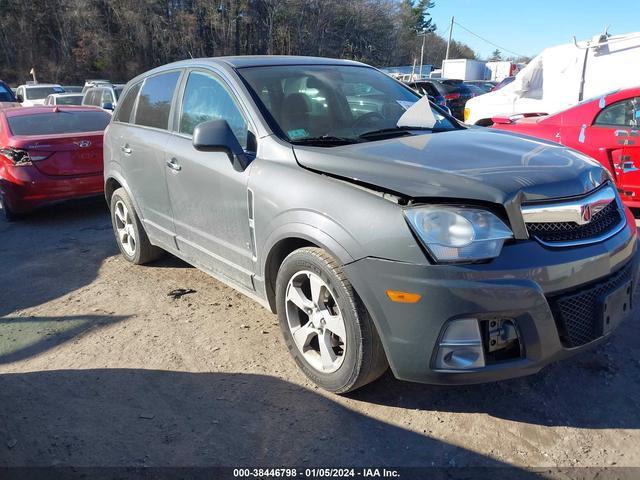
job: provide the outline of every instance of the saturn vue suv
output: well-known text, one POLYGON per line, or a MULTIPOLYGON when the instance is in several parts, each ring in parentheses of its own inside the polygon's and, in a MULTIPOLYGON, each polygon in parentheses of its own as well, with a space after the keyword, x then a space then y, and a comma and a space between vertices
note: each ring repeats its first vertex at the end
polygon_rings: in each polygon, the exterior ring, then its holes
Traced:
POLYGON ((374 68, 357 62, 319 58, 266 56, 193 59, 156 68, 131 80, 125 88, 104 138, 105 190, 117 243, 126 261, 144 265, 168 251, 251 297, 278 315, 284 342, 298 366, 317 385, 337 393, 349 392, 374 380, 390 368, 398 379, 436 384, 469 384, 522 376, 602 342, 624 319, 637 316, 638 255, 636 226, 629 210, 622 205, 609 173, 589 157, 558 144, 491 129, 465 126, 423 97, 374 68))

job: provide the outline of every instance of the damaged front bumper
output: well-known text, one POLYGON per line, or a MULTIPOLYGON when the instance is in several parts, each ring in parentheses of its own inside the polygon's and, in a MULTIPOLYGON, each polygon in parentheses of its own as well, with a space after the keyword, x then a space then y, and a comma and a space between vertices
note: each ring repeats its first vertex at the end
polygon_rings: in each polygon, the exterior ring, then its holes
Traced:
POLYGON ((631 218, 629 225, 616 235, 603 242, 573 249, 551 250, 534 241, 522 241, 506 246, 500 257, 486 264, 464 265, 417 265, 372 258, 359 260, 343 267, 371 315, 381 337, 392 370, 398 379, 436 384, 466 384, 486 382, 532 374, 551 362, 567 357, 602 341, 614 330, 617 323, 637 313, 638 307, 631 299, 623 312, 622 305, 609 324, 600 311, 571 317, 571 311, 562 311, 562 301, 568 299, 576 302, 593 300, 591 293, 617 301, 633 296, 633 289, 638 282, 640 256, 637 245, 635 224, 631 218), (385 294, 387 289, 418 293, 422 299, 414 304, 394 303, 385 294), (509 349, 499 352, 500 341, 508 343, 509 349), (482 355, 481 359, 474 358, 474 352, 482 355), (588 328, 586 335, 580 328, 588 328))

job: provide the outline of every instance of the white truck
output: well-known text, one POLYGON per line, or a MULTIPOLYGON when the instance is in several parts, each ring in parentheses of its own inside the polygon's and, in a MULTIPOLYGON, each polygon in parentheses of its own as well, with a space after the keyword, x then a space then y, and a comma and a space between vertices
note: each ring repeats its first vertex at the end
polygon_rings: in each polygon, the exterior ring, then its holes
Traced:
POLYGON ((465 59, 449 59, 442 62, 442 78, 450 79, 454 79, 466 81, 475 80, 483 80, 488 79, 489 72, 486 67, 486 63, 482 61, 465 59))
POLYGON ((606 33, 595 37, 589 41, 572 43, 553 47, 546 49, 517 74, 513 82, 499 90, 473 98, 465 104, 465 123, 487 126, 491 125, 493 116, 532 113, 542 113, 551 114, 573 106, 583 100, 596 97, 617 89, 640 85, 640 32, 611 36, 606 33))

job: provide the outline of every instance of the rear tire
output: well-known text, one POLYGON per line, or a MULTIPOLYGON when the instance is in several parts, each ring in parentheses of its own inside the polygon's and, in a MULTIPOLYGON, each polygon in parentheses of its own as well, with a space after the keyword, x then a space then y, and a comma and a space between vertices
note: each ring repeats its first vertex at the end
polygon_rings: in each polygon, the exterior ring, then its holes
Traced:
POLYGON ((119 188, 113 192, 111 199, 110 205, 112 224, 118 246, 124 258, 128 261, 134 264, 139 265, 148 263, 157 259, 164 254, 164 251, 160 248, 151 244, 147 235, 129 197, 124 188, 119 188))
POLYGON ((378 333, 367 310, 350 283, 338 262, 325 251, 318 248, 306 247, 295 251, 285 258, 279 270, 276 282, 276 295, 278 318, 285 342, 296 363, 312 382, 326 390, 340 394, 353 391, 377 379, 387 370, 388 364, 378 333))

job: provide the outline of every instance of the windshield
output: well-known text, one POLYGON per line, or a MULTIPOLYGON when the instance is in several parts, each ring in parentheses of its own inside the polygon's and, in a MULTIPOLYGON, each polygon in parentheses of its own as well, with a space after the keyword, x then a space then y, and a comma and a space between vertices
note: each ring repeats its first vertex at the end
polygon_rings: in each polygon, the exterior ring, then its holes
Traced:
POLYGON ((15 135, 25 136, 76 133, 99 131, 104 130, 108 124, 111 118, 110 114, 100 111, 61 111, 57 112, 33 114, 34 115, 22 115, 12 116, 7 118, 11 132, 15 135))
POLYGON ((30 87, 25 89, 26 91, 26 98, 30 100, 43 99, 47 97, 48 95, 56 93, 65 93, 64 89, 61 87, 30 87))
POLYGON ((122 92, 124 87, 115 87, 114 90, 114 92, 116 100, 119 100, 119 98, 122 92))
MULTIPOLYGON (((386 75, 370 67, 315 65, 287 65, 283 66, 249 67, 239 69, 239 73, 252 90, 262 109, 268 113, 267 117, 284 135, 291 143, 307 143, 315 139, 338 140, 344 143, 363 141, 377 139, 366 134, 396 129, 398 121, 408 108, 420 99, 419 95, 386 75)), ((420 125, 422 130, 449 130, 457 128, 442 112, 428 105, 432 112, 425 111, 425 117, 436 119, 430 126, 420 125)))

